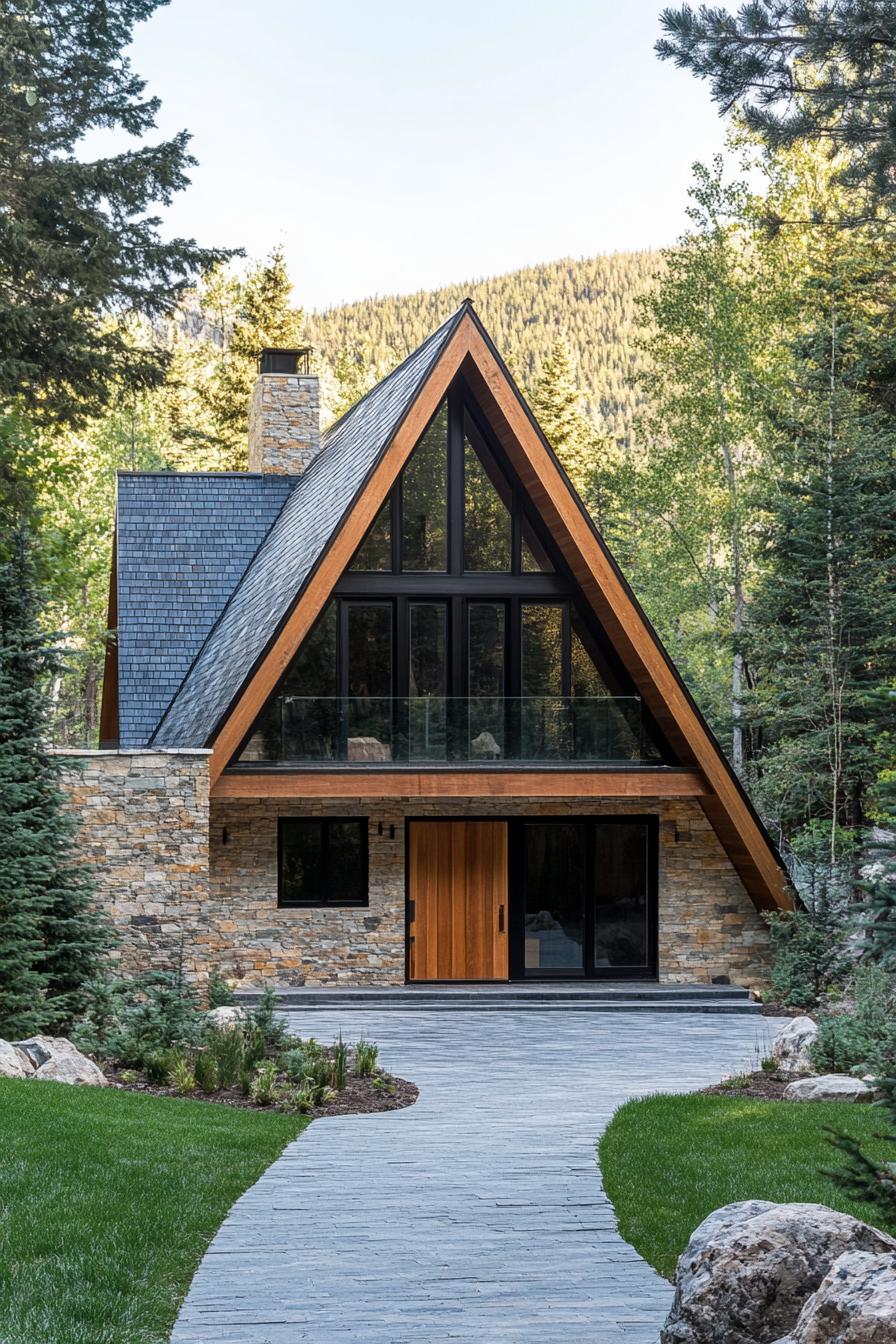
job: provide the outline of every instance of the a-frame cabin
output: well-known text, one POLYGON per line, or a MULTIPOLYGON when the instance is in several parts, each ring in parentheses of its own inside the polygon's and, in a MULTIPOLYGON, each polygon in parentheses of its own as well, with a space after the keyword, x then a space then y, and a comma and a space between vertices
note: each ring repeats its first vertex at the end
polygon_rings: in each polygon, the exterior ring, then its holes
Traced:
MULTIPOLYGON (((468 301, 413 354, 322 436, 317 423, 317 383, 301 351, 264 351, 250 415, 250 472, 224 475, 122 474, 109 622, 118 629, 108 660, 102 720, 106 748, 201 760, 210 799, 204 824, 190 808, 191 845, 207 825, 207 855, 196 864, 196 899, 173 895, 155 925, 178 929, 191 969, 290 983, 389 984, 410 981, 593 979, 762 982, 769 946, 762 912, 791 906, 786 876, 762 824, 468 301)), ((163 937, 147 917, 126 941, 132 963, 161 965, 163 937)))

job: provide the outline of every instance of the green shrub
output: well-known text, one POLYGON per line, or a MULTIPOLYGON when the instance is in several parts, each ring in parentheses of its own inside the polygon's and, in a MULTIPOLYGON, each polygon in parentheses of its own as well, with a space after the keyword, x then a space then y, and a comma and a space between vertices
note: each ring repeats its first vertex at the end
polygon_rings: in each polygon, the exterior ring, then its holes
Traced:
POLYGON ((223 1029, 215 1027, 207 1029, 205 1038, 207 1046, 216 1063, 220 1088, 231 1088, 237 1081, 244 1063, 245 1053, 244 1037, 241 1028, 236 1026, 231 1029, 223 1029))
POLYGON ((91 1054, 131 1067, 144 1067, 149 1057, 176 1046, 190 1046, 199 1043, 207 1022, 198 1005, 195 990, 177 973, 151 972, 128 980, 111 980, 92 984, 87 1011, 71 1033, 74 1043, 91 1054))
POLYGON ((207 1000, 209 1009, 224 1006, 230 1006, 236 1001, 233 991, 225 978, 219 975, 216 971, 212 971, 209 975, 207 987, 207 1000))
POLYGON ((150 1053, 143 1062, 143 1069, 149 1082, 159 1086, 167 1084, 169 1074, 177 1059, 183 1058, 182 1052, 174 1050, 163 1050, 150 1053))
POLYGON ((203 1092, 210 1094, 219 1090, 220 1085, 219 1071, 215 1057, 210 1049, 203 1049, 198 1052, 195 1058, 193 1068, 197 1085, 203 1092))
POLYGON ((823 905, 819 910, 780 912, 767 916, 774 952, 772 986, 779 1000, 788 1006, 806 1009, 815 1006, 834 987, 843 982, 851 964, 846 953, 847 923, 829 907, 823 905))
POLYGON ((378 1058, 378 1046, 374 1043, 360 1039, 357 1044, 355 1054, 355 1071, 357 1075, 363 1077, 370 1076, 375 1072, 378 1058))
POLYGON ((175 1060, 168 1074, 169 1085, 180 1095, 185 1096, 191 1095, 196 1090, 197 1082, 196 1076, 187 1059, 180 1055, 175 1060))
POLYGON ((343 1090, 346 1082, 347 1062, 347 1048, 340 1033, 338 1041, 335 1047, 331 1065, 330 1083, 335 1090, 343 1090))
POLYGON ((819 1032, 811 1051, 813 1066, 820 1070, 833 1072, 886 1073, 891 1066, 896 1046, 896 978, 878 964, 868 962, 857 966, 847 988, 847 996, 853 1004, 848 1011, 822 1017, 819 1021, 819 1032))
POLYGON ((277 1094, 276 1099, 277 1108, 288 1114, 308 1114, 313 1110, 314 1102, 311 1088, 306 1084, 300 1087, 281 1088, 277 1094))
POLYGON ((268 1106, 273 1104, 278 1093, 276 1065, 272 1061, 264 1061, 257 1069, 250 1084, 249 1095, 252 1101, 258 1106, 268 1106))
POLYGON ((259 1002, 250 1012, 248 1021, 251 1028, 257 1032, 264 1044, 264 1050, 281 1048, 288 1037, 287 1030, 281 1019, 277 1018, 275 1008, 275 990, 271 987, 266 987, 261 994, 259 1002))
POLYGON ((286 1053, 283 1060, 283 1069, 292 1083, 300 1083, 306 1076, 308 1064, 308 1057, 303 1049, 296 1047, 286 1053))

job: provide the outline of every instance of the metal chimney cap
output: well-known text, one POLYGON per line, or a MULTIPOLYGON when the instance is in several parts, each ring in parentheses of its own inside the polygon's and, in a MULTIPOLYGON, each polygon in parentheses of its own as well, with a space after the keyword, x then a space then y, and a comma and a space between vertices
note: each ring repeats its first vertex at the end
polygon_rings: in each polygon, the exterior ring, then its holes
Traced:
POLYGON ((308 346, 289 349, 268 347, 261 350, 259 357, 259 373, 264 374, 268 373, 281 374, 309 374, 311 370, 311 360, 312 348, 308 346))

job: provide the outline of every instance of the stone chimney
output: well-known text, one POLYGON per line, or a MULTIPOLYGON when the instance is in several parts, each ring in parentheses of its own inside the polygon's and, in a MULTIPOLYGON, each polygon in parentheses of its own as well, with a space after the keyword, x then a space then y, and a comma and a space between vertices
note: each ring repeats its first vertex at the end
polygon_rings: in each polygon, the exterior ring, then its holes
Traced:
POLYGON ((259 372, 249 408, 249 471, 283 475, 297 475, 303 473, 320 450, 319 378, 310 372, 310 347, 300 349, 264 349, 259 357, 259 372))

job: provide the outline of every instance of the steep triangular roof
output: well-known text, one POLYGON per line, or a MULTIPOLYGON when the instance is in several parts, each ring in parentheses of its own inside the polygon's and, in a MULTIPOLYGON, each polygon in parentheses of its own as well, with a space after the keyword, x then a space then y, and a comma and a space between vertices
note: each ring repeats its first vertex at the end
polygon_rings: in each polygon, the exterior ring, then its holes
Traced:
POLYGON ((755 903, 762 908, 790 907, 791 899, 781 861, 743 789, 557 459, 492 342, 468 301, 424 344, 328 432, 319 455, 300 480, 205 643, 154 735, 154 745, 212 747, 212 784, 228 764, 343 573, 453 379, 462 373, 530 500, 541 515, 584 596, 594 610, 638 690, 682 764, 701 769, 708 788, 700 803, 755 903))

